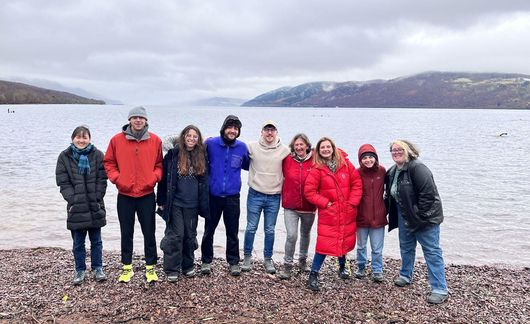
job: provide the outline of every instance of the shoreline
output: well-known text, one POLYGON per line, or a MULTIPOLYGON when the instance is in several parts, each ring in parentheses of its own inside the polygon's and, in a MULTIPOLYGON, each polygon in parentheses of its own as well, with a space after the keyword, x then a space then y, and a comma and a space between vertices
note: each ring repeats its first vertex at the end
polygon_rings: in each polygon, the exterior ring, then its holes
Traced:
MULTIPOLYGON (((530 270, 530 265, 527 266, 518 264, 512 264, 500 262, 492 263, 484 263, 478 262, 474 263, 470 263, 447 261, 447 258, 444 254, 444 258, 446 266, 491 267, 506 270, 530 270)), ((53 246, 39 246, 35 247, 22 246, 9 248, 0 247, 0 252, 4 251, 50 249, 57 249, 64 250, 71 253, 71 247, 53 246)), ((224 261, 224 257, 221 257, 225 252, 224 246, 219 247, 214 245, 214 258, 224 261)), ((273 259, 274 263, 279 265, 283 264, 283 252, 274 250, 273 259)), ((263 261, 262 252, 261 250, 259 251, 253 251, 253 259, 257 261, 263 261)), ((120 249, 108 248, 104 248, 103 253, 116 254, 120 253, 120 249)), ((347 254, 348 261, 349 259, 352 263, 352 267, 354 264, 355 256, 354 249, 347 254)), ((400 261, 400 259, 392 255, 386 255, 383 251, 383 258, 390 260, 400 261)), ((424 263, 423 254, 421 253, 416 255, 416 262, 424 263)), ((143 249, 143 246, 139 246, 133 251, 133 255, 142 255, 137 251, 143 249)), ((200 248, 195 252, 196 262, 200 262, 200 248)), ((159 262, 162 258, 164 252, 157 247, 159 262)), ((87 238, 86 247, 87 251, 89 251, 90 243, 87 238)), ((314 252, 309 251, 309 260, 312 260, 312 256, 314 252)), ((241 263, 243 259, 242 255, 243 251, 240 249, 241 257, 241 263)), ((87 264, 89 264, 89 260, 87 258, 87 264)))
MULTIPOLYGON (((414 280, 411 286, 400 288, 393 286, 393 279, 399 270, 399 260, 384 258, 384 283, 373 283, 369 278, 342 280, 337 277, 334 261, 329 257, 321 271, 320 279, 322 290, 316 294, 305 287, 307 274, 296 273, 291 280, 286 281, 265 273, 261 261, 255 260, 252 271, 237 277, 229 276, 226 262, 221 259, 214 259, 212 275, 180 279, 175 283, 166 282, 160 259, 157 267, 159 282, 147 284, 144 277, 144 262, 136 254, 133 263, 135 275, 129 284, 119 284, 117 280, 120 267, 119 252, 104 250, 104 266, 109 280, 97 284, 90 274, 81 286, 73 286, 71 282, 74 273, 72 251, 61 248, 40 247, 35 248, 0 250, 0 294, 5 297, 0 300, 0 323, 31 322, 122 322, 135 323, 144 321, 249 323, 264 322, 334 322, 343 323, 372 321, 376 323, 463 322, 502 322, 521 323, 529 321, 530 289, 530 268, 506 268, 493 266, 445 265, 450 293, 448 301, 441 305, 429 305, 425 300, 429 290, 424 262, 416 262, 414 280)), ((200 263, 196 260, 197 270, 200 263)))

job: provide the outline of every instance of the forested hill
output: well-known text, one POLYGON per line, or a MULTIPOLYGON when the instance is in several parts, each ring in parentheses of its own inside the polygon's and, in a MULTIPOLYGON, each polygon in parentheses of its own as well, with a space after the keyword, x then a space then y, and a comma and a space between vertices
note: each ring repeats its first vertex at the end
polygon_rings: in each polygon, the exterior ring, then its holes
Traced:
POLYGON ((303 84, 295 87, 285 87, 265 93, 243 104, 245 106, 325 107, 397 107, 432 108, 495 108, 530 109, 530 75, 498 73, 467 73, 445 72, 428 72, 415 75, 388 80, 382 80, 338 82, 316 82, 303 84))
POLYGON ((41 88, 17 82, 0 81, 0 104, 105 104, 105 102, 101 100, 90 99, 69 93, 41 88))

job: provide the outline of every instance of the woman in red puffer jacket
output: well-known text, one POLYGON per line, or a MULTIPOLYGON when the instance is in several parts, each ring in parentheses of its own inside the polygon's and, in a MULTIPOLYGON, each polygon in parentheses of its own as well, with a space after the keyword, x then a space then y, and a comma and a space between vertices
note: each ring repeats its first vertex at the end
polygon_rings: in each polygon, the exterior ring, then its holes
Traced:
POLYGON ((336 147, 331 139, 324 137, 317 143, 314 160, 315 166, 308 175, 304 189, 304 193, 307 200, 318 207, 318 219, 316 251, 308 281, 308 288, 319 291, 318 272, 325 259, 326 255, 339 257, 339 276, 344 279, 350 278, 351 274, 346 264, 346 254, 355 248, 356 234, 356 222, 357 208, 362 196, 362 179, 353 165, 347 158, 347 154, 336 147))

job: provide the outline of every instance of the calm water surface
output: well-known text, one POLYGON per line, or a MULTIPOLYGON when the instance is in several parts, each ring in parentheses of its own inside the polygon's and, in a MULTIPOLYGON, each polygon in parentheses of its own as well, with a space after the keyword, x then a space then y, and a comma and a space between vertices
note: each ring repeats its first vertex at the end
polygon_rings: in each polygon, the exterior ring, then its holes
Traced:
MULTIPOLYGON (((442 226, 441 241, 447 263, 466 264, 505 264, 517 266, 530 266, 530 191, 529 183, 530 111, 419 109, 265 108, 210 108, 153 106, 148 108, 150 130, 162 137, 176 133, 189 124, 196 124, 206 136, 217 136, 224 117, 229 113, 238 115, 243 123, 240 140, 247 141, 257 140, 263 120, 273 119, 278 123, 279 135, 286 144, 297 132, 305 132, 315 144, 321 136, 330 136, 348 153, 354 165, 358 166, 357 151, 362 143, 372 143, 378 151, 381 163, 388 167, 392 164, 387 144, 394 138, 405 138, 415 142, 421 150, 421 159, 432 171, 443 201, 445 220, 442 226), (508 136, 497 136, 506 131, 508 136)), ((70 233, 66 229, 66 204, 60 195, 55 183, 55 167, 58 154, 69 145, 71 132, 77 125, 86 124, 92 129, 92 143, 105 152, 109 139, 125 124, 129 106, 40 105, 5 106, 0 114, 3 128, 0 144, 3 153, 0 157, 0 208, 2 215, 0 226, 0 249, 45 246, 71 247, 70 233), (6 113, 7 108, 14 109, 15 113, 6 113)), ((108 225, 103 228, 104 249, 119 250, 119 227, 116 212, 116 189, 110 182, 106 197, 108 225)), ((285 234, 282 209, 278 218, 275 260, 281 261, 285 234)), ((386 235, 384 255, 399 258, 397 230, 386 235)), ((240 232, 241 248, 246 219, 246 172, 244 172, 240 232)), ((224 229, 221 222, 215 238, 216 256, 224 257, 224 229)), ((262 257, 263 236, 261 227, 255 241, 256 256, 262 257)), ((136 224, 135 250, 143 254, 140 227, 136 224)), ((163 237, 164 222, 157 217, 157 241, 163 237)), ((202 236, 203 220, 199 224, 199 241, 202 236)), ((314 233, 310 250, 314 251, 314 233)))

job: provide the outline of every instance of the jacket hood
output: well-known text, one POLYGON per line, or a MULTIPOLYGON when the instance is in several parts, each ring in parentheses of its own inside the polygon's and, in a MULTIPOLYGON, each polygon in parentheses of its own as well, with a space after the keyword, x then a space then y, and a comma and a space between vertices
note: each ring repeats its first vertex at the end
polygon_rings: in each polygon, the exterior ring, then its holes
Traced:
POLYGON ((142 131, 141 132, 142 134, 140 139, 136 138, 130 126, 130 124, 125 124, 122 128, 122 130, 128 140, 134 140, 141 141, 149 139, 150 137, 148 130, 148 125, 146 122, 146 125, 142 131))
POLYGON ((374 154, 376 158, 376 163, 374 164, 374 168, 375 167, 379 165, 379 158, 377 153, 374 147, 370 144, 364 144, 359 148, 358 155, 359 166, 365 168, 361 161, 362 160, 361 157, 364 153, 372 153, 374 154))
POLYGON ((236 138, 240 137, 242 124, 238 117, 234 115, 228 115, 225 119, 222 125, 220 132, 221 137, 224 138, 224 132, 226 128, 230 126, 234 126, 238 128, 238 134, 236 137, 236 138))
POLYGON ((279 135, 276 139, 276 142, 271 144, 266 143, 262 136, 260 137, 258 142, 260 146, 264 149, 275 149, 282 145, 281 142, 279 135))

